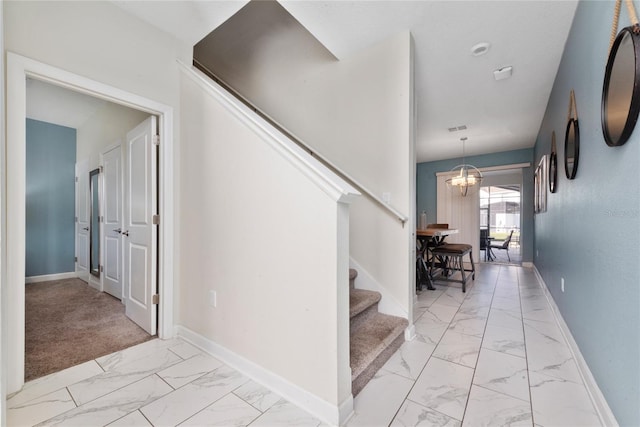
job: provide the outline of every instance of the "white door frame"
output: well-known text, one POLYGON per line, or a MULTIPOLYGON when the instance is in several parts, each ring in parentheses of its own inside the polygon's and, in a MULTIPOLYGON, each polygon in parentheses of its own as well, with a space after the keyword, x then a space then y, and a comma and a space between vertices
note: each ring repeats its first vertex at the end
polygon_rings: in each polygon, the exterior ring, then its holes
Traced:
POLYGON ((86 232, 87 243, 84 251, 80 251, 80 228, 82 222, 89 224, 90 222, 88 205, 89 203, 89 182, 88 159, 83 159, 75 163, 75 210, 76 220, 74 226, 75 255, 76 259, 74 271, 77 277, 89 283, 90 278, 89 267, 89 236, 90 230, 86 232), (85 206, 80 206, 78 198, 84 196, 85 206), (78 267, 82 264, 81 260, 84 260, 84 271, 78 267), (82 218, 83 208, 86 218, 82 218), (81 218, 84 219, 81 223, 81 218))
POLYGON ((1 327, 1 347, 5 352, 2 380, 2 396, 20 390, 24 383, 25 308, 25 237, 26 107, 26 78, 30 77, 158 116, 161 138, 159 171, 160 175, 159 192, 160 233, 158 290, 160 294, 158 335, 161 339, 174 337, 173 308, 173 250, 174 244, 173 189, 173 108, 169 106, 31 59, 7 51, 6 60, 6 146, 0 148, 6 154, 5 173, 0 175, 0 188, 6 188, 6 203, 4 207, 2 228, 7 233, 2 237, 3 255, 0 261, 1 280, 3 321, 1 327))

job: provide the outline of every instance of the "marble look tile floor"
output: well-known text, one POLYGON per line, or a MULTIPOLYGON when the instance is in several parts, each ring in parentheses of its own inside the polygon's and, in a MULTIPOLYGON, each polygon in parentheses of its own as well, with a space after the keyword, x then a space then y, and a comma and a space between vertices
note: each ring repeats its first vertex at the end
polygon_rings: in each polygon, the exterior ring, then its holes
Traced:
POLYGON ((417 336, 414 341, 405 343, 354 400, 355 415, 348 422, 349 427, 370 426, 597 426, 601 424, 578 371, 576 363, 558 326, 548 301, 532 269, 520 267, 485 263, 478 266, 475 281, 463 295, 460 288, 436 285, 436 291, 423 291, 418 295, 414 315, 417 336), (406 382, 399 387, 400 378, 406 382))
MULTIPOLYGON (((354 400, 355 412, 347 426, 455 426, 466 425, 587 426, 600 424, 571 354, 556 323, 543 291, 531 270, 521 267, 481 264, 474 283, 464 295, 459 288, 436 285, 436 291, 422 291, 415 305, 416 339, 403 345, 354 400)), ((7 425, 12 426, 54 425, 113 426, 249 426, 318 426, 326 424, 185 341, 174 339, 150 341, 27 383, 22 391, 7 400, 7 425)))

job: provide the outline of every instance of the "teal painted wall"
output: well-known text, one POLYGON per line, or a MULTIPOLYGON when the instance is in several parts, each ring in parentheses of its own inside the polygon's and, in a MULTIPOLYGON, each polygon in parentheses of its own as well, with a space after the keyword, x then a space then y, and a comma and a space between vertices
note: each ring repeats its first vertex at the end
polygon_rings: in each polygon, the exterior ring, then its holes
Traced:
MULTIPOLYGON (((436 173, 449 171, 454 167, 462 163, 462 158, 444 160, 417 164, 417 188, 417 219, 422 211, 426 210, 429 223, 435 223, 437 212, 437 182, 436 173)), ((522 218, 521 245, 523 262, 533 262, 533 180, 534 166, 523 169, 522 209, 521 210, 522 218)), ((533 164, 533 149, 523 149, 477 156, 466 157, 465 162, 480 168, 528 162, 533 164)))
MULTIPOLYGON (((621 426, 640 426, 640 270, 640 186, 638 178, 640 155, 640 126, 636 128, 626 145, 612 149, 605 144, 601 127, 601 96, 614 6, 614 2, 582 1, 578 7, 535 147, 536 160, 550 151, 551 133, 555 129, 558 147, 559 180, 557 193, 548 195, 548 211, 535 217, 535 264, 548 287, 599 386, 621 426), (579 167, 575 180, 568 181, 564 173, 564 137, 571 89, 575 90, 580 130, 580 148, 579 167), (560 290, 561 278, 565 278, 565 293, 560 290)), ((620 23, 628 26, 627 11, 623 5, 620 23)))
POLYGON ((75 243, 75 173, 76 151, 76 130, 35 120, 27 119, 26 126, 26 277, 69 272, 74 271, 75 243))

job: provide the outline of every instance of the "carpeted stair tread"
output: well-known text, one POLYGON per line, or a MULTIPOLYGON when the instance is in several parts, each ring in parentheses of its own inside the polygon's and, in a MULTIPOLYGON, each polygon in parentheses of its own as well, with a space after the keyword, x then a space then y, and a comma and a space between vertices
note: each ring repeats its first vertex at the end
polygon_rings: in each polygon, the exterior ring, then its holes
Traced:
POLYGON ((363 290, 364 289, 350 289, 350 319, 352 319, 359 314, 363 312, 380 301, 381 295, 379 292, 363 290))
POLYGON ((352 375, 352 393, 354 397, 359 393, 375 374, 400 347, 404 341, 404 331, 409 323, 406 319, 384 314, 378 312, 378 305, 382 297, 381 293, 367 290, 354 288, 354 282, 358 271, 350 269, 349 273, 350 277, 350 364, 352 375))
POLYGON ((351 331, 350 348, 350 363, 352 371, 352 392, 355 396, 369 380, 386 362, 389 358, 400 346, 404 340, 403 333, 408 324, 406 319, 377 312, 368 322, 351 331))

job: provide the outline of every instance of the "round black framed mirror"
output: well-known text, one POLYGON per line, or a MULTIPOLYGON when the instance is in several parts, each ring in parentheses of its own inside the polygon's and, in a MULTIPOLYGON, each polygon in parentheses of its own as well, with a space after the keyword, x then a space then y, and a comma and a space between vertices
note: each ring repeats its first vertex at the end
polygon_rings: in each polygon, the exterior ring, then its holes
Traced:
POLYGON ((603 134, 608 146, 621 146, 628 140, 633 131, 637 121, 640 107, 640 35, 633 32, 633 27, 626 27, 620 31, 611 49, 606 68, 603 88, 601 108, 601 118, 603 134))
POLYGON ((549 190, 552 194, 556 192, 557 180, 557 154, 556 145, 555 130, 552 133, 552 141, 550 157, 548 175, 549 186, 549 190))
POLYGON ((565 136, 564 150, 565 156, 564 160, 566 177, 570 180, 575 178, 578 166, 580 141, 578 120, 573 118, 568 121, 565 136))

